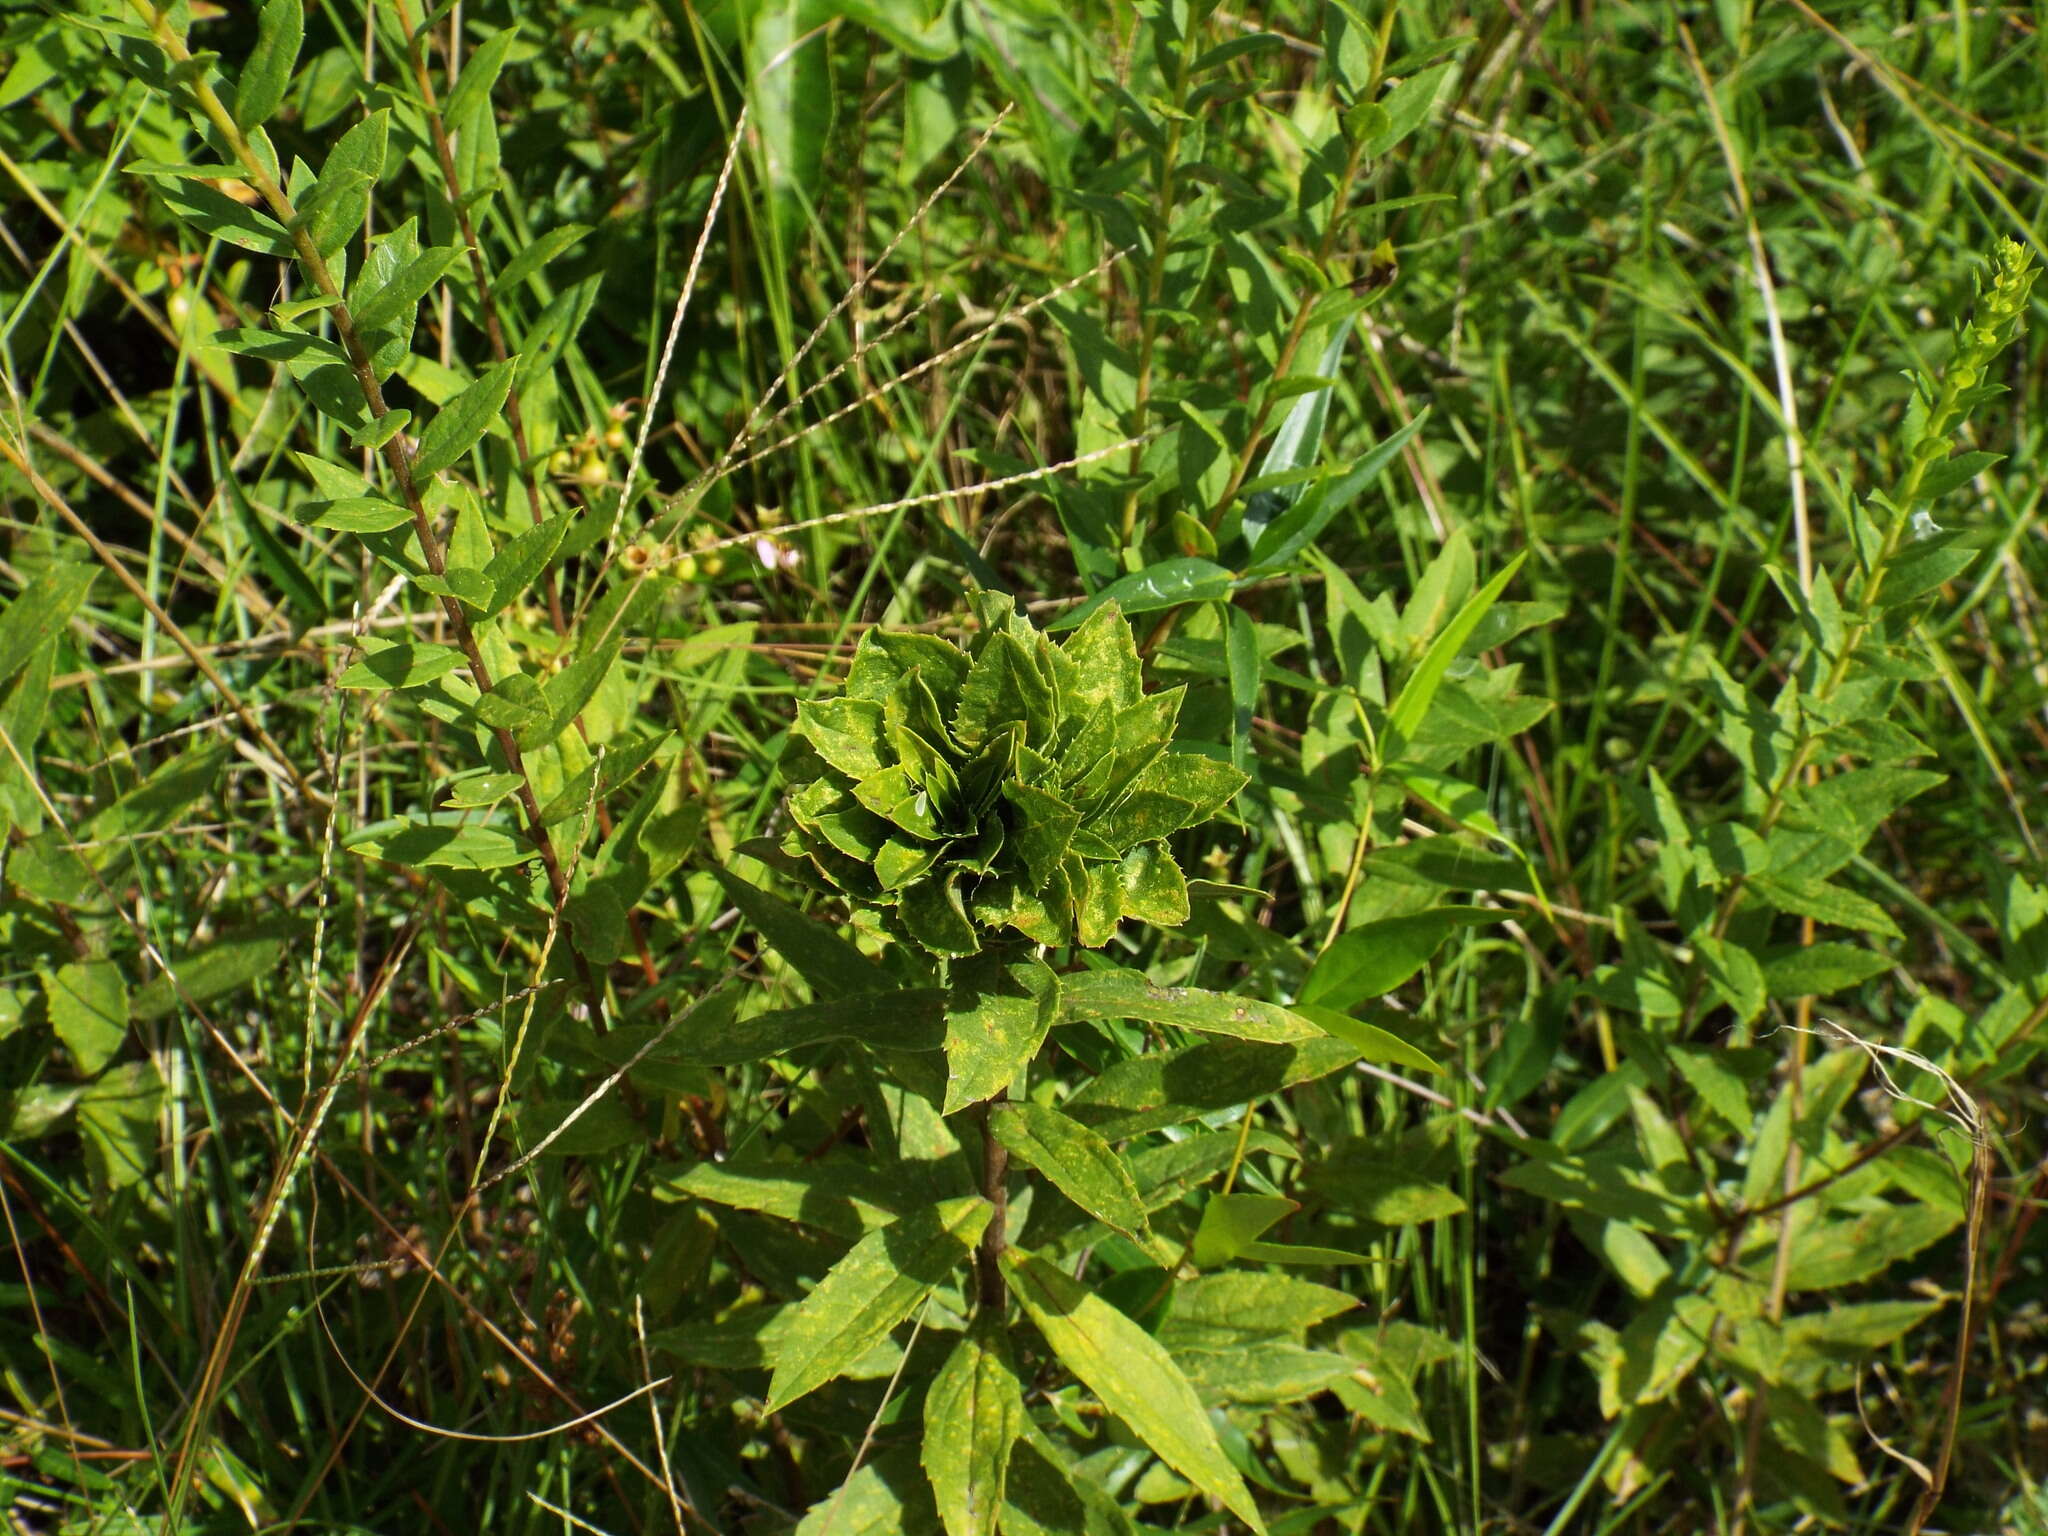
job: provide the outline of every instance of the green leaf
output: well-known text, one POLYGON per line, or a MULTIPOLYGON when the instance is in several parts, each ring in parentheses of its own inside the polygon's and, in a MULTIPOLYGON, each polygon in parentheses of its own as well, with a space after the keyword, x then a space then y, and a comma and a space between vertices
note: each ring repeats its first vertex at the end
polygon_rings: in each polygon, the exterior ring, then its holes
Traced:
POLYGON ((1233 572, 1215 562, 1197 557, 1177 557, 1154 563, 1143 570, 1117 579, 1047 626, 1049 632, 1058 632, 1081 624, 1107 603, 1116 602, 1126 615, 1175 606, 1187 602, 1213 600, 1228 596, 1235 580, 1233 572))
POLYGON ((1016 813, 1012 833, 1014 850, 1022 859, 1033 890, 1042 890, 1063 862, 1080 819, 1079 813, 1057 796, 1031 784, 1010 780, 1002 784, 1002 796, 1016 813))
POLYGON ((536 856, 533 847, 522 837, 492 826, 402 818, 373 824, 345 838, 342 846, 354 852, 407 867, 482 870, 512 868, 536 856))
POLYGON ((76 1119, 86 1149, 88 1165, 101 1189, 116 1190, 131 1186, 153 1175, 159 1164, 163 1133, 159 1124, 165 1087, 155 1061, 147 1058, 113 1067, 85 1087, 77 1102, 76 1119))
POLYGON ((1396 1162, 1352 1156, 1330 1160, 1314 1166, 1304 1175, 1307 1186, 1342 1210, 1384 1227, 1418 1225, 1465 1212, 1467 1203, 1453 1191, 1396 1162))
POLYGON ((476 612, 488 612, 492 602, 492 586, 482 572, 451 565, 441 576, 423 570, 411 580, 415 587, 437 598, 452 598, 476 612))
POLYGON ((1273 1340, 1221 1351, 1199 1350, 1176 1353, 1192 1384, 1206 1402, 1215 1403, 1300 1405, 1341 1383, 1351 1382, 1358 1364, 1344 1355, 1273 1340))
POLYGON ((199 950, 172 956, 169 975, 157 975, 133 993, 131 1012, 135 1021, 150 1022, 169 1016, 188 998, 194 1006, 203 1006, 259 980, 277 978, 285 951, 305 934, 305 925, 292 918, 266 920, 224 933, 199 950))
POLYGON ((802 976, 820 998, 830 999, 895 989, 896 984, 887 973, 849 940, 775 896, 752 885, 724 869, 714 868, 712 873, 746 921, 802 976))
MULTIPOLYGON (((498 274, 493 285, 499 293, 514 292, 519 284, 539 273, 541 269, 590 233, 590 226, 570 222, 549 230, 522 247, 498 274)), ((469 77, 470 70, 465 68, 464 79, 469 77)))
POLYGON ((1276 1223, 1300 1209, 1298 1202, 1282 1196, 1248 1193, 1214 1194, 1205 1205, 1190 1250, 1190 1260, 1199 1268, 1215 1268, 1238 1257, 1276 1223))
POLYGON ((859 1241, 799 1304, 789 1325, 778 1335, 770 1352, 773 1372, 765 1411, 775 1412, 840 1375, 846 1366, 882 1340, 967 1258, 994 1209, 981 1197, 962 1197, 916 1211, 859 1241))
POLYGON ((362 496, 309 504, 301 510, 306 526, 357 534, 373 534, 386 532, 413 521, 412 514, 406 507, 378 496, 362 496))
POLYGON ((805 701, 799 704, 793 733, 805 739, 831 767, 859 782, 881 772, 891 761, 884 731, 883 708, 877 701, 849 698, 822 701, 805 701))
POLYGON ((302 43, 304 21, 302 0, 263 0, 257 19, 257 40, 237 79, 232 112, 235 122, 246 131, 260 126, 272 116, 285 97, 302 43))
POLYGON ((367 217, 371 195, 383 172, 391 111, 386 108, 374 111, 340 137, 324 160, 314 198, 300 202, 299 216, 315 246, 323 256, 332 257, 350 242, 367 217))
POLYGON ((1113 715, 1138 703, 1143 694, 1141 666, 1132 630, 1114 599, 1101 605, 1067 637, 1059 649, 1072 666, 1062 674, 1062 708, 1069 718, 1087 719, 1098 714, 1113 715))
POLYGON ((1603 1217, 1632 1224, 1648 1232, 1676 1237, 1697 1236, 1707 1231, 1708 1218, 1701 1204, 1676 1196, 1629 1156, 1596 1153, 1579 1156, 1548 1155, 1524 1162, 1498 1175, 1501 1182, 1570 1209, 1582 1209, 1603 1217))
POLYGON ((1962 1217, 1953 1211, 1918 1203, 1910 1205, 1886 1205, 1846 1220, 1819 1222, 1802 1228, 1793 1246, 1784 1282, 1790 1291, 1804 1291, 1834 1288, 1874 1278, 1893 1263, 1919 1252, 1958 1227, 1962 1217))
POLYGON ((1168 751, 1151 760, 1131 783, 1131 797, 1154 795, 1179 802, 1188 808, 1182 825, 1195 826, 1215 816, 1248 781, 1246 774, 1227 762, 1192 751, 1168 751))
POLYGON ((1009 632, 993 635, 976 658, 960 690, 958 707, 949 725, 961 746, 973 752, 1009 723, 1023 722, 1026 741, 1035 747, 1050 741, 1055 720, 1052 681, 1031 648, 1009 632))
POLYGON ((1871 899, 1823 880, 1783 879, 1761 874, 1749 882, 1748 889, 1762 901, 1780 911, 1812 918, 1816 921, 1896 939, 1904 936, 1887 911, 1871 899))
POLYGON ((53 564, 23 587, 0 614, 0 686, 12 680, 42 647, 54 644, 83 604, 90 587, 98 573, 97 567, 77 563, 53 564))
POLYGON ((482 575, 488 586, 488 602, 483 611, 487 616, 504 610, 529 589, 545 572, 574 521, 573 515, 565 514, 547 520, 520 533, 494 554, 484 567, 482 575))
MULTIPOLYGON (((182 174, 167 174, 164 168, 137 164, 129 169, 150 179, 156 193, 178 218, 210 237, 262 255, 289 259, 295 255, 295 249, 283 225, 267 214, 239 202, 201 180, 182 174)), ((231 180, 235 174, 231 168, 221 167, 215 174, 231 180)))
POLYGON ((1164 926, 1177 926, 1187 921, 1190 911, 1188 888, 1184 877, 1164 842, 1140 843, 1123 855, 1116 874, 1121 891, 1120 908, 1122 916, 1164 926))
POLYGON ((103 842, 118 842, 168 828, 185 809, 221 786, 222 770, 230 752, 224 747, 214 747, 169 759, 140 784, 93 817, 89 825, 91 838, 103 842))
POLYGON ((921 1457, 947 1536, 996 1536, 1012 1449, 1023 1431, 1025 1417, 1021 1387, 1007 1338, 1000 1326, 985 1315, 956 1345, 932 1382, 926 1399, 921 1457))
POLYGON ((366 657, 344 671, 337 680, 337 687, 377 690, 416 686, 437 680, 464 665, 463 653, 454 647, 422 641, 392 641, 365 635, 361 641, 366 657))
POLYGON ((1360 491, 1377 479, 1420 430, 1430 412, 1427 407, 1397 431, 1379 443, 1340 476, 1319 483, 1293 507, 1275 519, 1258 540, 1247 575, 1283 570, 1300 552, 1310 546, 1332 520, 1352 502, 1360 491))
POLYGON ((1268 1046, 1216 1040, 1172 1051, 1150 1052, 1115 1063, 1074 1093, 1062 1104, 1063 1111, 1113 1141, 1191 1121, 1339 1071, 1358 1060, 1359 1052, 1340 1041, 1324 1037, 1294 1045, 1268 1046))
POLYGON ((859 1466, 838 1489, 812 1506, 790 1536, 898 1536, 912 1527, 906 1521, 913 1510, 905 1507, 905 1494, 915 1473, 895 1464, 901 1458, 885 1456, 859 1466))
POLYGON ((1412 740, 1429 712, 1448 669, 1526 558, 1526 552, 1517 556, 1464 605, 1436 637, 1388 712, 1389 722, 1406 739, 1412 740))
POLYGON ((1420 1071, 1445 1071, 1428 1056, 1395 1033, 1320 1004, 1294 1004, 1294 1012, 1336 1040, 1342 1040, 1367 1061, 1388 1061, 1420 1071))
MULTIPOLYGON (((541 685, 524 672, 509 672, 498 677, 492 690, 478 698, 474 707, 477 718, 490 728, 510 731, 519 742, 551 742, 556 736, 541 685)), ((584 804, 579 796, 573 809, 580 811, 584 804)))
POLYGON ((422 479, 448 468, 465 456, 498 418, 511 387, 516 359, 494 365, 441 408, 423 432, 414 460, 414 473, 422 479))
POLYGON ((1895 961, 1881 953, 1842 943, 1820 943, 1792 948, 1762 961, 1763 977, 1770 996, 1781 999, 1831 995, 1848 990, 1890 969, 1895 961))
POLYGON ((1018 1161, 1044 1174, 1048 1181, 1078 1207, 1111 1228, 1134 1238, 1145 1229, 1145 1209, 1129 1168, 1109 1142, 1056 1109, 1034 1103, 1022 1102, 999 1106, 990 1113, 990 1132, 1018 1161))
POLYGON ((760 137, 762 165, 771 199, 770 211, 776 233, 791 240, 802 227, 803 211, 817 192, 824 170, 824 154, 834 109, 834 81, 823 29, 836 10, 814 0, 770 0, 755 11, 753 24, 745 33, 745 60, 749 83, 749 102, 760 137))
POLYGON ((849 1163, 794 1163, 739 1156, 723 1161, 708 1161, 657 1179, 655 1190, 661 1198, 689 1197, 736 1209, 755 1211, 811 1226, 853 1242, 895 1220, 901 1211, 902 1182, 885 1171, 849 1163))
POLYGON ((980 948, 980 938, 968 917, 956 882, 950 878, 925 880, 907 891, 899 902, 898 911, 905 929, 916 942, 929 952, 940 956, 964 957, 976 954, 980 948))
POLYGON ((946 1115, 999 1094, 1034 1057, 1061 1008, 1062 981, 1047 965, 1035 956, 1011 957, 990 950, 954 966, 948 999, 945 1044, 949 1066, 944 1111, 946 1115))
MULTIPOLYGON (((1257 480, 1313 467, 1320 455, 1325 424, 1333 390, 1325 384, 1297 397, 1273 438, 1258 473, 1257 480)), ((1249 497, 1243 517, 1242 536, 1256 555, 1271 522, 1302 499, 1302 487, 1299 483, 1279 489, 1262 490, 1249 497)), ((1335 379, 1340 373, 1343 353, 1353 327, 1353 317, 1347 316, 1335 326, 1315 371, 1316 378, 1335 379)))
POLYGON ((450 788, 445 803, 448 807, 461 809, 484 808, 495 804, 514 792, 527 781, 523 775, 515 773, 484 773, 456 781, 450 788))
POLYGON ((1108 969, 1075 974, 1062 979, 1061 1012, 1065 1022, 1103 1018, 1145 1021, 1256 1042, 1279 1043, 1311 1040, 1323 1033, 1317 1025, 1286 1008, 1255 999, 1188 987, 1160 986, 1135 971, 1108 969))
POLYGON ((48 1012, 53 1031, 71 1055, 81 1077, 95 1077, 119 1051, 126 1037, 130 1018, 130 998, 118 965, 105 961, 66 964, 43 978, 48 1012))
POLYGON ((1175 1283, 1172 1305, 1158 1331, 1162 1342, 1175 1351, 1194 1348, 1219 1350, 1263 1339, 1286 1336, 1299 1341, 1307 1330, 1360 1305, 1357 1298, 1341 1291, 1290 1276, 1252 1270, 1224 1270, 1175 1283))
POLYGON ((438 245, 422 249, 383 275, 374 255, 366 264, 351 303, 352 318, 363 333, 383 330, 410 319, 422 299, 439 283, 447 271, 463 255, 460 246, 438 245))
POLYGON ((1247 1488, 1223 1452, 1206 1410, 1178 1365, 1157 1341, 1112 1305, 1037 1256, 1012 1247, 1002 1255, 1009 1287, 1060 1360, 1167 1465, 1224 1505, 1262 1536, 1265 1528, 1247 1488))
POLYGON ((1232 707, 1231 751, 1233 764, 1241 771, 1247 770, 1252 760, 1252 727, 1260 686, 1260 655, 1256 629, 1250 615, 1241 608, 1230 606, 1227 611, 1226 656, 1232 707))
POLYGON ((739 1065, 834 1041, 850 1040, 885 1050, 938 1051, 945 1042, 944 993, 934 987, 856 996, 737 1018, 692 1019, 687 1031, 679 1031, 662 1050, 663 1059, 713 1066, 739 1065))
POLYGON ((1450 61, 1422 71, 1396 84, 1377 105, 1383 107, 1387 115, 1386 127, 1365 145, 1364 152, 1369 159, 1383 156, 1421 125, 1429 116, 1456 66, 1450 61))
POLYGON ((461 73, 444 106, 444 115, 451 125, 464 123, 476 112, 488 110, 489 96, 518 37, 517 23, 492 34, 476 45, 464 60, 461 73))
POLYGON ((1016 1448, 1008 1472, 1001 1521, 1002 1536, 1138 1536, 1138 1529, 1096 1478, 1069 1467, 1051 1440, 1026 1417, 1022 1441, 1016 1448))
POLYGON ((1444 906, 1417 913, 1369 922, 1343 934, 1324 950, 1303 982, 1298 1002, 1343 1011, 1396 989, 1419 971, 1450 936, 1461 927, 1500 921, 1501 913, 1474 907, 1444 906))

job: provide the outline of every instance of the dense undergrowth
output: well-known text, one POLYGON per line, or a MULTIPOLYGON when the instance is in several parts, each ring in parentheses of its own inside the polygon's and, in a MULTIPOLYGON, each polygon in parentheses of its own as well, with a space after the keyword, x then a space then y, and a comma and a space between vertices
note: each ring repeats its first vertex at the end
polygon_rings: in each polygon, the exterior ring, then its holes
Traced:
POLYGON ((2040 1239, 2048 957, 2038 323, 2048 103, 2037 8, 1906 4, 1063 6, 1028 0, 770 0, 742 6, 100 1, 0 9, 0 825, 1 1481, 18 1531, 986 1531, 1559 1532, 2048 1531, 2048 1244, 2040 1239))

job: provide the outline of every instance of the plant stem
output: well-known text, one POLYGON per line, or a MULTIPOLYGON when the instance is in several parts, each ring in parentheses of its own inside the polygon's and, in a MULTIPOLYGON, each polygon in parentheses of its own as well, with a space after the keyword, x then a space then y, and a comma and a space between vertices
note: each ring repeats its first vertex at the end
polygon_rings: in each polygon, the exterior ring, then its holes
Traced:
POLYGON ((1006 1245, 1008 1151, 993 1135, 992 1110, 1009 1096, 1006 1088, 982 1104, 980 1113, 983 1159, 983 1194, 994 1209, 983 1232, 977 1254, 978 1302, 983 1309, 1001 1309, 1005 1298, 1005 1288, 1001 1271, 1001 1258, 1006 1245))
MULTIPOLYGON (((389 413, 373 363, 344 300, 343 291, 286 192, 278 185, 206 78, 195 72, 189 86, 202 112, 242 167, 242 173, 286 230, 305 274, 320 293, 335 301, 326 309, 371 416, 381 420, 389 413)), ((569 881, 542 820, 541 809, 517 742, 509 729, 493 728, 493 735, 509 769, 520 776, 517 796, 530 838, 541 861, 557 908, 565 906, 572 895, 569 881)), ((446 574, 446 554, 433 528, 414 477, 412 451, 403 432, 390 435, 380 449, 402 501, 410 513, 426 565, 436 577, 446 574)), ((494 685, 474 631, 459 601, 444 595, 438 599, 480 694, 491 692, 494 685)), ((130 0, 168 56, 181 65, 190 67, 192 56, 164 13, 145 0, 130 0)), ((593 1030, 604 1032, 602 993, 586 959, 571 942, 571 954, 589 1004, 593 1030)))

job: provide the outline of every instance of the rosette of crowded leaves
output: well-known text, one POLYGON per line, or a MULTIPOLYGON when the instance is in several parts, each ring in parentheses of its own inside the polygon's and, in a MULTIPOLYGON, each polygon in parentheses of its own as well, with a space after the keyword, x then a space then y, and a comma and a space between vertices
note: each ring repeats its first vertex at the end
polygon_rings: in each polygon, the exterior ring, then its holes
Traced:
POLYGON ((784 853, 807 860, 828 887, 891 916, 895 930, 930 954, 959 957, 1018 935, 1044 945, 1102 946, 1124 917, 1175 926, 1189 917, 1187 886, 1164 839, 1217 813, 1246 782, 1246 775, 1219 759, 1169 749, 1184 689, 1145 694, 1131 628, 1114 605, 1105 606, 1056 646, 1001 596, 979 601, 981 625, 965 650, 935 635, 871 630, 860 643, 842 697, 800 705, 784 853))

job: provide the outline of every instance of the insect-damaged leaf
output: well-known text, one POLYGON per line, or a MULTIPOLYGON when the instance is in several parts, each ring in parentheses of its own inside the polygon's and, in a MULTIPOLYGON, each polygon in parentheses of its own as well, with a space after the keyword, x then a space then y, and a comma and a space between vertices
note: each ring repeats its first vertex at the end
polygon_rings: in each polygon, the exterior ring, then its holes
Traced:
POLYGON ((922 1459, 947 1536, 992 1536, 997 1527, 1012 1450, 1024 1427, 1024 1412, 1020 1384, 1006 1335, 985 1318, 956 1345, 933 1382, 926 1399, 922 1459))
POLYGON ((967 1257, 993 1211, 987 1200, 964 1196, 912 1213, 856 1243, 807 1296, 771 1348, 772 1377, 766 1411, 776 1411, 831 1380, 880 1341, 967 1257))
POLYGON ((1038 1256, 1011 1247, 1003 1255, 1009 1287, 1060 1360, 1166 1464, 1230 1509, 1262 1536, 1265 1529, 1245 1484, 1222 1450, 1206 1411, 1185 1374, 1161 1345, 1125 1314, 1038 1256))

